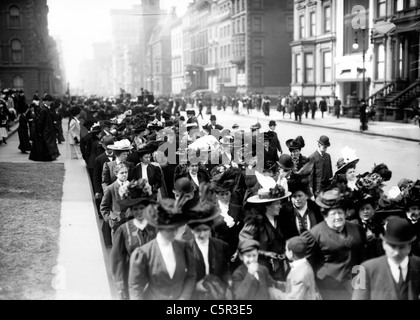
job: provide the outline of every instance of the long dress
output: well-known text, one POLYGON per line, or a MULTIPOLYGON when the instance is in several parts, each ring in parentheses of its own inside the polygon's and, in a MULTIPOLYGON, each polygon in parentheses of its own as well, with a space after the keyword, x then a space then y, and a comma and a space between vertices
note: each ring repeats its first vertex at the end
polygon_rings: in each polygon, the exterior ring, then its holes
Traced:
POLYGON ((52 116, 51 112, 47 107, 43 106, 40 111, 39 116, 34 119, 35 125, 35 134, 33 143, 30 154, 29 159, 35 161, 52 161, 58 158, 60 155, 57 145, 56 139, 56 135, 53 116, 52 116))
POLYGON ((19 124, 18 131, 19 143, 20 141, 18 148, 23 153, 24 153, 31 150, 31 144, 29 138, 29 133, 28 120, 26 116, 26 114, 21 114, 19 117, 19 124))

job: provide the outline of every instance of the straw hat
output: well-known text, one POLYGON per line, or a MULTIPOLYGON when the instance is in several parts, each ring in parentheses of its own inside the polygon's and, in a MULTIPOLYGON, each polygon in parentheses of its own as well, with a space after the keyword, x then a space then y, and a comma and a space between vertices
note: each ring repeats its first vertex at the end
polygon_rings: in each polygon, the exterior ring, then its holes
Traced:
POLYGON ((133 148, 130 141, 127 139, 122 139, 124 140, 116 141, 115 141, 113 145, 109 145, 108 148, 109 149, 116 151, 125 151, 132 150, 133 148))

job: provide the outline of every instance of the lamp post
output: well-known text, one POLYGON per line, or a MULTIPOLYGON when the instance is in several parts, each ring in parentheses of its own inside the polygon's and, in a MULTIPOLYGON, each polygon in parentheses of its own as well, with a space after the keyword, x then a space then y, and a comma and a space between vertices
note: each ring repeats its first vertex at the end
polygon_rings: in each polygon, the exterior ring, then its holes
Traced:
MULTIPOLYGON (((362 59, 363 63, 362 70, 363 74, 362 83, 362 101, 365 102, 366 102, 366 89, 365 70, 365 40, 366 28, 361 28, 362 38, 362 59)), ((358 50, 359 48, 358 39, 357 34, 358 36, 358 31, 356 31, 356 35, 355 40, 352 47, 353 47, 354 50, 358 50)))

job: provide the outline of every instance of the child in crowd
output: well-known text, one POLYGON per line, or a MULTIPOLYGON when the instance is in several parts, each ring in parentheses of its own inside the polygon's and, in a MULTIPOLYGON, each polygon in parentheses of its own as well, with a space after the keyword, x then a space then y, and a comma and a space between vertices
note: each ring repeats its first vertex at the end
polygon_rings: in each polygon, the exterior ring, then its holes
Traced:
POLYGON ((234 271, 232 278, 233 294, 233 298, 237 300, 280 300, 281 296, 281 291, 275 288, 280 284, 270 276, 268 269, 264 266, 258 263, 258 258, 259 242, 252 239, 246 239, 239 242, 238 249, 238 255, 243 264, 234 271))

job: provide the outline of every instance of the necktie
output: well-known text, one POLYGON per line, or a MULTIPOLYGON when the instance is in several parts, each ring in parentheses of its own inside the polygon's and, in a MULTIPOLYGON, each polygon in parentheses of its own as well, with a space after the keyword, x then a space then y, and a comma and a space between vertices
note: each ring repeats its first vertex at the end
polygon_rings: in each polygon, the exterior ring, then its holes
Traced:
POLYGON ((303 216, 301 216, 298 211, 296 213, 297 219, 298 217, 300 233, 302 233, 307 230, 307 214, 308 216, 307 210, 303 216))
POLYGON ((398 287, 402 287, 404 283, 404 280, 401 266, 399 266, 399 276, 398 287))

